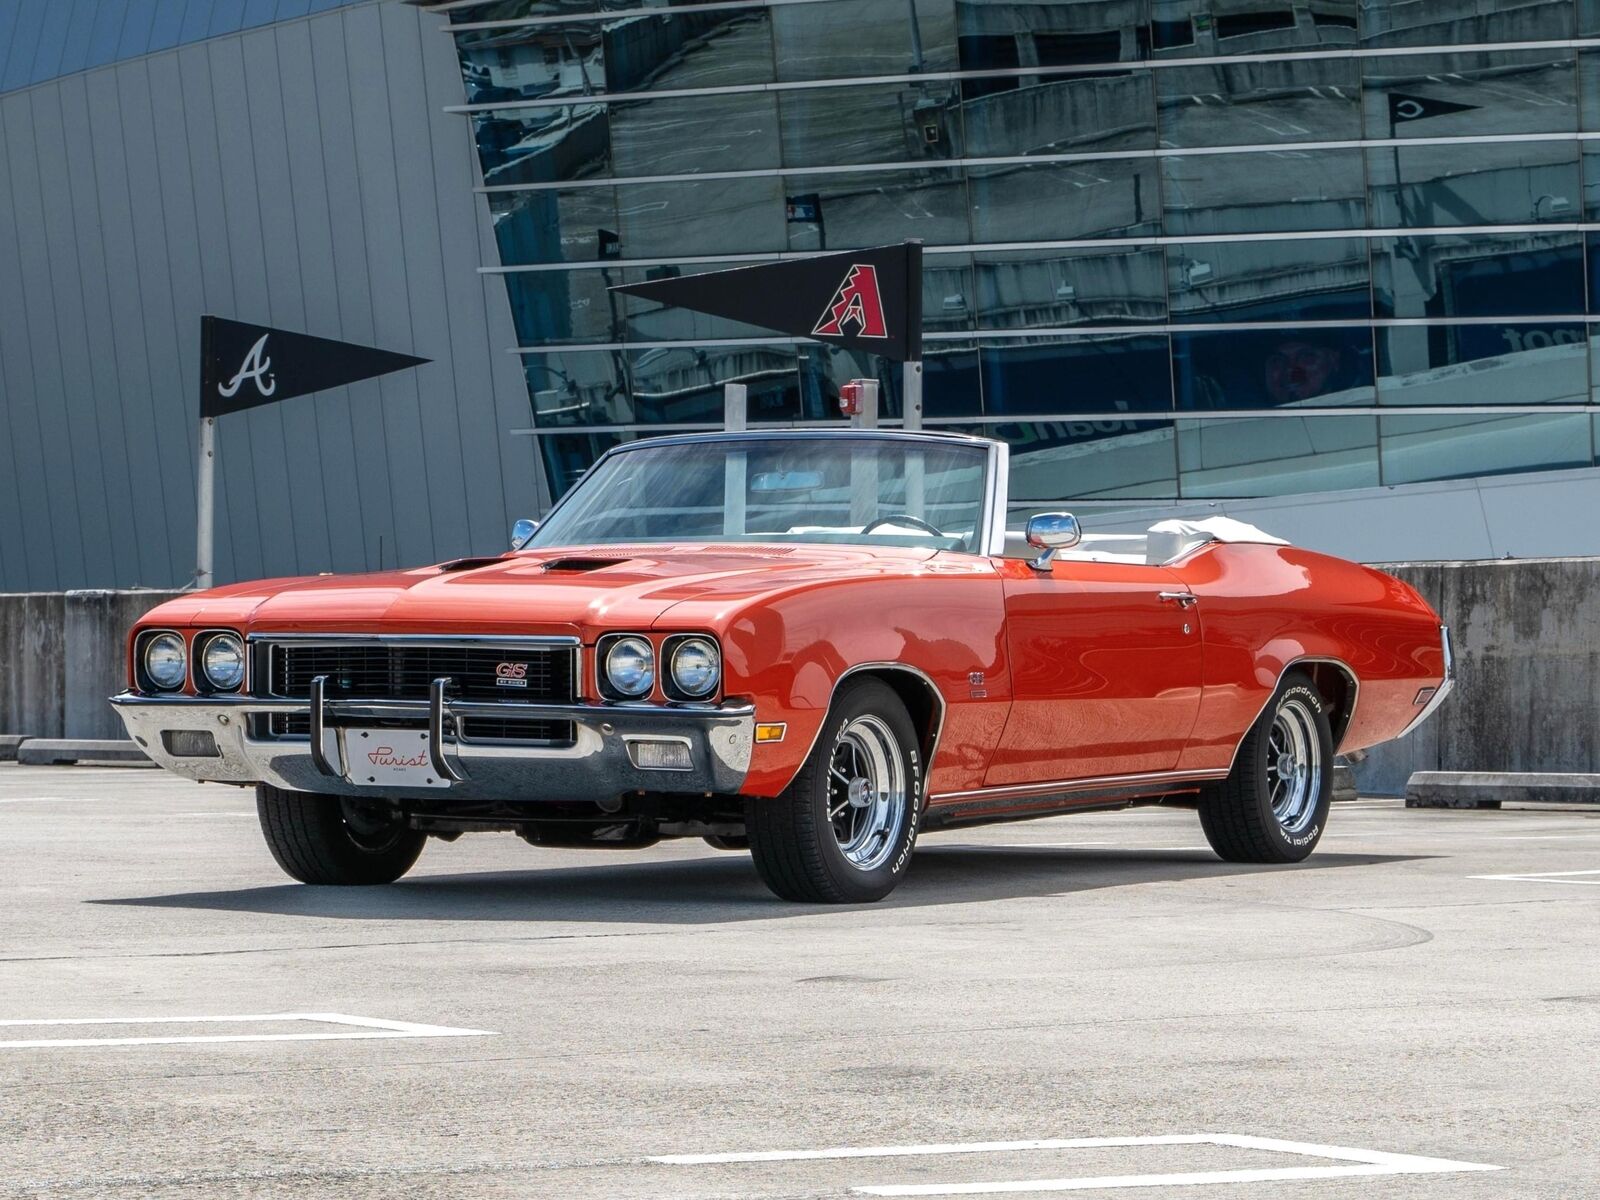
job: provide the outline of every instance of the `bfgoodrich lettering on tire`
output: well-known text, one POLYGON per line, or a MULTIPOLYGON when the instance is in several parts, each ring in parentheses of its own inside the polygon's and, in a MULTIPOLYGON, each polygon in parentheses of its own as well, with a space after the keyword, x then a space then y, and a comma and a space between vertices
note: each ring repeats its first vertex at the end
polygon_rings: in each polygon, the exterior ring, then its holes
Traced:
POLYGON ((1287 863, 1302 861, 1313 851, 1325 827, 1332 797, 1333 763, 1332 735, 1324 701, 1309 676, 1299 670, 1286 673, 1275 696, 1243 740, 1228 779, 1203 791, 1199 808, 1202 827, 1213 850, 1228 862, 1287 863))
POLYGON ((752 855, 759 874, 772 891, 784 899, 824 903, 874 902, 889 894, 907 873, 918 830, 923 767, 917 734, 902 702, 890 687, 873 679, 849 681, 837 694, 811 755, 785 793, 776 799, 753 799, 747 803, 746 821, 752 855))

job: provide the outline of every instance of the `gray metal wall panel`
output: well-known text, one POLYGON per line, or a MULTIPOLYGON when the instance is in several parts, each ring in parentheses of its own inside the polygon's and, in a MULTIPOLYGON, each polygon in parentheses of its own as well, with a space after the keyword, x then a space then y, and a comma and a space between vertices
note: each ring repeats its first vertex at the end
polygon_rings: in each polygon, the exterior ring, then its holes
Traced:
POLYGON ((63 416, 72 435, 68 438, 86 561, 82 583, 101 577, 100 562, 126 568, 131 579, 135 549, 116 538, 103 457, 103 440, 99 435, 83 437, 81 431, 97 429, 99 418, 90 356, 84 350, 91 344, 80 283, 81 267, 71 206, 58 200, 71 194, 69 146, 59 89, 40 89, 30 96, 41 192, 44 197, 42 250, 49 263, 48 295, 61 385, 63 416))
POLYGON ((27 334, 27 298, 22 292, 19 249, 20 239, 10 182, 17 172, 11 158, 22 153, 11 134, 12 114, 8 111, 0 122, 0 280, 7 285, 0 289, 0 376, 7 395, 6 412, 13 471, 18 497, 18 525, 6 531, 6 536, 20 540, 30 576, 54 578, 59 575, 54 549, 54 538, 44 470, 35 383, 27 334))
MULTIPOLYGON (((370 5, 344 13, 344 39, 367 247, 375 341, 380 346, 404 350, 412 334, 403 228, 396 188, 395 144, 379 11, 370 5)), ((430 510, 436 481, 429 475, 415 371, 380 379, 397 547, 402 562, 424 561, 435 556, 430 510)))
POLYGON ((152 556, 155 540, 139 537, 139 510, 135 506, 116 359, 110 333, 110 306, 103 233, 99 225, 99 202, 86 81, 80 76, 30 93, 36 101, 46 90, 59 95, 70 195, 52 201, 52 208, 59 203, 71 215, 71 236, 77 251, 78 274, 73 280, 66 257, 56 260, 57 276, 78 288, 85 321, 78 353, 87 360, 92 390, 89 399, 91 422, 76 433, 81 437, 90 429, 99 444, 99 463, 106 486, 109 525, 103 533, 114 545, 106 563, 116 573, 109 579, 91 582, 145 582, 160 579, 152 556))
MULTIPOLYGON (((25 331, 41 451, 41 467, 52 528, 74 529, 80 526, 69 428, 66 415, 50 285, 51 267, 46 243, 43 237, 20 237, 17 242, 18 279, 24 299, 25 331)), ((44 207, 31 105, 18 107, 7 117, 7 130, 10 197, 18 228, 44 228, 44 207)), ((85 578, 83 545, 78 540, 58 539, 53 544, 57 573, 70 586, 81 586, 85 578)))
MULTIPOLYGON (((198 316, 205 311, 430 356, 424 369, 224 418, 219 425, 218 579, 377 566, 380 537, 386 566, 503 549, 510 519, 533 512, 540 492, 534 441, 507 435, 529 419, 504 286, 475 272, 495 251, 466 126, 441 108, 464 100, 454 50, 433 17, 391 2, 363 4, 103 67, 0 96, 0 577, 4 590, 185 582, 192 569, 198 316)), ((73 4, 62 63, 83 63, 72 47, 96 38, 73 4)))

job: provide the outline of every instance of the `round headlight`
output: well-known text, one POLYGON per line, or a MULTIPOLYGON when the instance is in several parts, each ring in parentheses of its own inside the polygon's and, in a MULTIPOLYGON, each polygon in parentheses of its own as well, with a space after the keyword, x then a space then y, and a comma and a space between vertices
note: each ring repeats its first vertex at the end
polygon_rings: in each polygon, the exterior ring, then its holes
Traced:
POLYGON ((206 640, 203 651, 201 666, 205 679, 212 688, 218 691, 234 691, 242 685, 245 672, 245 659, 243 646, 239 638, 231 633, 224 633, 211 636, 206 640))
POLYGON ((632 636, 620 638, 612 644, 606 655, 606 675, 610 686, 623 696, 638 697, 647 695, 653 686, 655 672, 653 648, 647 639, 632 636))
POLYGON ((671 676, 676 689, 690 698, 700 698, 715 692, 720 676, 720 654, 715 644, 706 638, 692 637, 679 642, 671 657, 671 676))
POLYGON ((172 633, 160 633, 146 641, 143 652, 143 667, 148 680, 157 687, 164 690, 175 690, 182 687, 187 673, 186 653, 184 641, 179 635, 172 633))

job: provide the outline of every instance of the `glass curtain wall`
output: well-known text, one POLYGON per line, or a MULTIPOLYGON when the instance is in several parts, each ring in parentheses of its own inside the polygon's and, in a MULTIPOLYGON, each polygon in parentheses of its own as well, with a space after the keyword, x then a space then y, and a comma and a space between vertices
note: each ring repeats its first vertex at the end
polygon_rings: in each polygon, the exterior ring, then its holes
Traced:
POLYGON ((784 424, 833 420, 839 384, 858 375, 882 378, 889 418, 898 415, 899 372, 881 361, 609 293, 613 284, 920 237, 925 242, 926 406, 929 424, 1003 437, 1014 445, 1014 508, 1264 496, 1593 465, 1599 414, 1593 330, 1600 310, 1600 0, 777 0, 679 4, 640 0, 497 0, 447 9, 465 75, 468 105, 529 386, 532 425, 558 491, 617 440, 720 424, 722 382, 749 384, 752 422, 784 424))

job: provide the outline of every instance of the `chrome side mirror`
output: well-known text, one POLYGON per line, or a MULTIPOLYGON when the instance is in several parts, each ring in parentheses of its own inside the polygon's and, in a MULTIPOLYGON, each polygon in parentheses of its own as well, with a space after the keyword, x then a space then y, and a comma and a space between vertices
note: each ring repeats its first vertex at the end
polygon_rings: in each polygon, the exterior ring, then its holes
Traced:
POLYGON ((1031 566, 1040 571, 1051 570, 1054 555, 1059 551, 1078 545, 1082 539, 1081 528, 1076 518, 1071 513, 1045 513, 1030 517, 1026 527, 1026 540, 1028 544, 1043 551, 1039 557, 1031 561, 1031 566))
POLYGON ((511 529, 511 550, 517 551, 525 547, 538 530, 540 522, 524 518, 516 521, 511 529))

